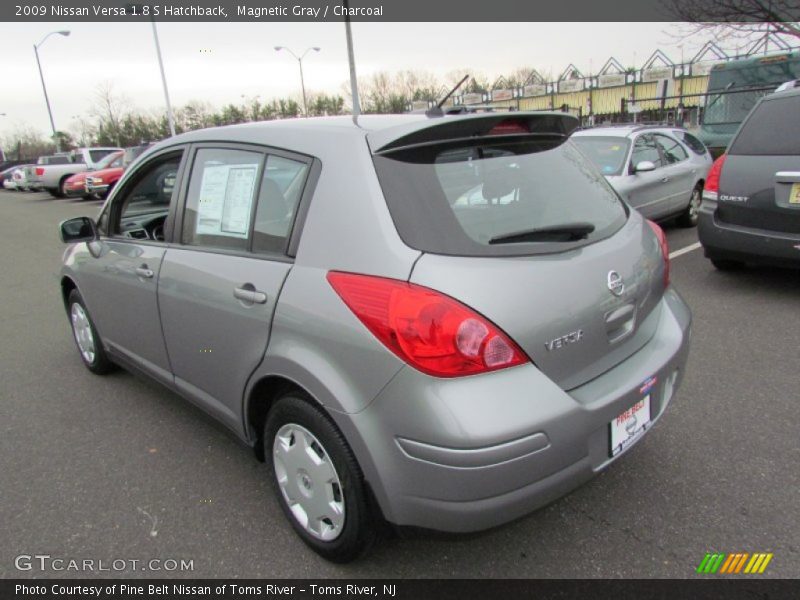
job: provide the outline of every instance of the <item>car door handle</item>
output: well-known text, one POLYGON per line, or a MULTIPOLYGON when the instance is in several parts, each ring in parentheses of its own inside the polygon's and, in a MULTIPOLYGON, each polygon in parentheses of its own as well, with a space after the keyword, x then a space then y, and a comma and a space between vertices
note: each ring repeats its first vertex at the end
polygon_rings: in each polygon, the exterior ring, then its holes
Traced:
POLYGON ((140 277, 145 278, 153 278, 154 274, 154 271, 148 268, 147 265, 143 265, 135 269, 136 274, 140 277))
POLYGON ((265 304, 267 301, 267 294, 257 290, 250 284, 245 284, 245 286, 234 288, 233 294, 235 298, 244 302, 258 304, 265 304))
POLYGON ((660 179, 661 184, 662 183, 665 183, 669 181, 669 177, 664 177, 660 179))

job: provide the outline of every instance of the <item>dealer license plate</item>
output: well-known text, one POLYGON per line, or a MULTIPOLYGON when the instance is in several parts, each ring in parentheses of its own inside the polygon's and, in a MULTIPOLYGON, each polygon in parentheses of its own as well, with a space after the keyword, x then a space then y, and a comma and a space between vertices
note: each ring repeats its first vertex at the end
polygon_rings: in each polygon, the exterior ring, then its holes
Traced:
POLYGON ((789 198, 789 204, 795 204, 800 205, 800 183, 794 183, 791 188, 789 198))
POLYGON ((650 396, 648 395, 623 412, 610 422, 610 454, 612 457, 617 455, 623 451, 639 438, 644 433, 651 423, 650 410, 650 396))

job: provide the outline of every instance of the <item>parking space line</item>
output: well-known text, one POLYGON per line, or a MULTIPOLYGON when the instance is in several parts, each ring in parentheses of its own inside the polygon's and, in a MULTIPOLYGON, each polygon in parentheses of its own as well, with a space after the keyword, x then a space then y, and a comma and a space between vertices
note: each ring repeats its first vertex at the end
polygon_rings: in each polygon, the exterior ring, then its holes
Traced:
POLYGON ((697 242, 690 245, 670 253, 668 258, 672 259, 697 249, 701 247, 701 242, 697 242))

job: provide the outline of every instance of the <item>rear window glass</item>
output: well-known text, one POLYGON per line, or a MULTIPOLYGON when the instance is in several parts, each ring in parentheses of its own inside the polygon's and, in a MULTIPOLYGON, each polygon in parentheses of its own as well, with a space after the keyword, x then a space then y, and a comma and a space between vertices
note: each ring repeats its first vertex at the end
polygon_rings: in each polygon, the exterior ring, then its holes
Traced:
POLYGON ((745 122, 730 148, 730 154, 739 155, 800 155, 800 95, 793 95, 783 98, 776 98, 762 102, 745 122))
POLYGON ((118 151, 113 149, 108 150, 90 150, 89 153, 91 159, 93 163, 97 162, 107 155, 118 151))
POLYGON ((523 255, 562 251, 607 237, 620 228, 626 219, 626 209, 606 180, 574 145, 561 139, 525 139, 461 141, 414 147, 375 156, 374 163, 392 216, 402 238, 411 247, 431 253, 466 256, 523 255))
POLYGON ((618 175, 622 173, 630 144, 629 140, 625 138, 606 136, 576 136, 571 138, 604 175, 618 175))

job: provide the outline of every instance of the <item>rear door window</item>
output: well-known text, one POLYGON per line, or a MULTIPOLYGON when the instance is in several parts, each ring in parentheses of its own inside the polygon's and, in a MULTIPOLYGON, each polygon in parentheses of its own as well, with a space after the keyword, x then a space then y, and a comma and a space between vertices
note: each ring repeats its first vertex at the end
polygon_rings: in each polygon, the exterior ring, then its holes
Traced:
POLYGON ((731 146, 729 154, 740 155, 800 155, 800 95, 792 95, 781 98, 772 98, 761 103, 746 120, 731 146))
POLYGON ((675 140, 667 136, 656 133, 655 138, 656 142, 660 147, 666 164, 673 164, 681 162, 688 158, 688 154, 680 144, 675 140))
POLYGON ((271 154, 269 155, 259 191, 254 228, 252 251, 263 253, 281 253, 285 251, 300 199, 303 193, 309 169, 309 163, 271 154))
POLYGON ((522 137, 514 140, 462 139, 399 149, 375 155, 374 162, 391 214, 402 238, 411 247, 431 253, 466 256, 526 255, 562 251, 605 238, 620 228, 626 219, 626 208, 604 178, 572 142, 556 139, 522 137))

